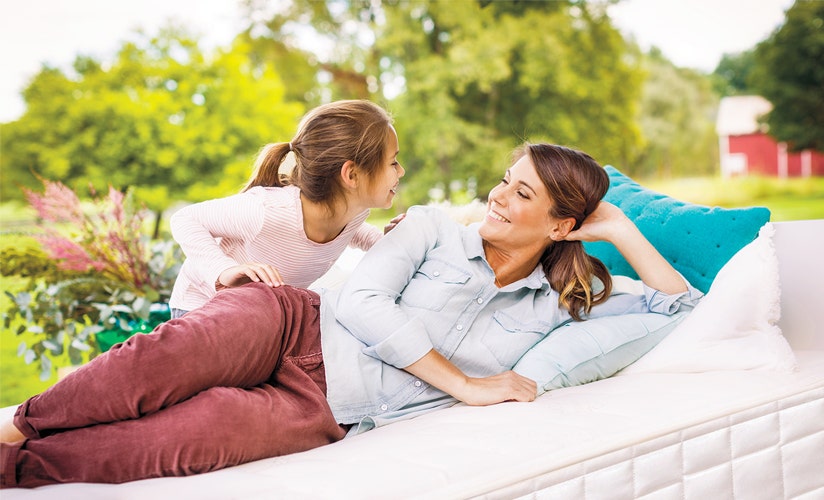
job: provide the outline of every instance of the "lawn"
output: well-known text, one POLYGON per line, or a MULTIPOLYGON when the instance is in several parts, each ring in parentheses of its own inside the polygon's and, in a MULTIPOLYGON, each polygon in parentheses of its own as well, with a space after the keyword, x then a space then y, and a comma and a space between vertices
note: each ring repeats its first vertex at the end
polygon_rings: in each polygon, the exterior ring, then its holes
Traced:
MULTIPOLYGON (((772 212, 772 221, 782 221, 812 219, 824 219, 824 176, 819 178, 782 180, 758 178, 746 178, 726 180, 715 178, 702 178, 667 181, 648 180, 640 182, 649 188, 682 200, 709 206, 736 207, 757 205, 769 207, 772 212)), ((55 382, 56 376, 44 382, 40 381, 37 367, 25 364, 24 360, 15 354, 22 339, 9 329, 1 329, 0 334, 0 406, 7 406, 19 403, 31 395, 40 392, 55 382)), ((7 245, 36 244, 31 238, 21 234, 26 226, 11 226, 8 221, 20 219, 22 208, 3 203, 0 207, 0 219, 3 223, 0 239, 0 247, 7 245)), ((18 279, 0 276, 0 288, 4 291, 18 291, 23 283, 18 279)), ((384 212, 379 212, 369 219, 377 227, 382 228, 392 216, 384 212)), ((5 311, 10 303, 4 293, 0 299, 0 311, 5 311)))

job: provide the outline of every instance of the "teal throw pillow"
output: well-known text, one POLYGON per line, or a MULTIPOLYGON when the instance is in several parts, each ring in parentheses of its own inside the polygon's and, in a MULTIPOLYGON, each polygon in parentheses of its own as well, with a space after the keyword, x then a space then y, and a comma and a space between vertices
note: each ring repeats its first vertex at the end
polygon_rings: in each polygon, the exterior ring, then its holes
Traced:
MULTIPOLYGON (((755 207, 728 209, 687 203, 647 189, 640 185, 611 166, 605 166, 610 179, 610 187, 604 199, 620 208, 668 261, 696 288, 706 293, 718 271, 739 250, 755 239, 761 227, 770 220, 770 211, 765 207, 755 207)), ((600 259, 614 275, 622 275, 638 279, 637 275, 613 245, 605 242, 588 242, 583 244, 588 253, 600 259)))
POLYGON ((602 317, 579 322, 570 322, 555 329, 523 355, 512 370, 538 383, 538 395, 554 389, 579 385, 610 377, 617 372, 633 363, 653 348, 675 328, 690 312, 684 311, 670 316, 656 313, 640 313, 602 317))

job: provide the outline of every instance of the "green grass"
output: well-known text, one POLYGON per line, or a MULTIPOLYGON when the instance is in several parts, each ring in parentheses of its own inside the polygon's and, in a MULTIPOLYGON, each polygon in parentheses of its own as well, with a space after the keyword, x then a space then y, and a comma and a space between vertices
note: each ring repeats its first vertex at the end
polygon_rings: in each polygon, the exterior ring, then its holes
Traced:
MULTIPOLYGON (((705 205, 731 208, 756 205, 765 206, 771 210, 773 221, 824 219, 824 178, 778 180, 753 177, 724 180, 717 178, 702 178, 671 180, 642 180, 642 184, 654 190, 684 201, 705 205)), ((38 369, 34 366, 25 364, 24 360, 16 355, 17 347, 23 339, 10 330, 3 328, 0 332, 0 406, 7 406, 20 403, 28 397, 42 391, 55 382, 56 376, 45 382, 40 382, 38 369)), ((7 222, 31 220, 31 212, 19 205, 0 204, 0 219, 3 223, 3 232, 0 236, 0 247, 7 245, 36 244, 33 239, 20 235, 26 230, 25 222, 12 226, 7 222)), ((17 279, 0 276, 0 290, 17 292, 23 283, 17 279)), ((377 211, 370 217, 369 222, 382 229, 392 216, 388 211, 377 211)), ((9 299, 3 294, 0 298, 0 312, 5 311, 9 304, 9 299)))
POLYGON ((711 178, 695 178, 659 181, 654 180, 640 181, 644 186, 684 201, 710 206, 718 206, 728 208, 752 206, 765 206, 770 209, 772 222, 782 221, 816 219, 824 219, 824 177, 819 177, 804 179, 788 179, 784 180, 762 177, 748 177, 731 179, 711 178))

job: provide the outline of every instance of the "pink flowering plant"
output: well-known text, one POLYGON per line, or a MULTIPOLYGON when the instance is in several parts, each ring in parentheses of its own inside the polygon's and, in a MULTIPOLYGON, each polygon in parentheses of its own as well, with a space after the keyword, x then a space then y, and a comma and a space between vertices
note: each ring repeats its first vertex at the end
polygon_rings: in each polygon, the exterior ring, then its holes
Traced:
POLYGON ((39 360, 41 379, 49 379, 55 366, 53 361, 67 353, 71 364, 79 364, 110 347, 112 331, 124 338, 133 333, 148 331, 163 318, 163 305, 167 302, 182 259, 179 247, 171 240, 151 240, 143 229, 150 212, 135 202, 130 192, 124 193, 110 187, 107 195, 100 195, 90 188, 90 201, 83 203, 74 191, 61 183, 41 179, 44 185, 44 193, 23 190, 38 217, 36 237, 41 248, 5 248, 1 254, 0 274, 28 278, 28 285, 24 291, 13 294, 6 291, 13 304, 3 315, 5 328, 15 328, 18 335, 28 332, 27 338, 35 341, 22 341, 17 351, 29 364, 39 360))

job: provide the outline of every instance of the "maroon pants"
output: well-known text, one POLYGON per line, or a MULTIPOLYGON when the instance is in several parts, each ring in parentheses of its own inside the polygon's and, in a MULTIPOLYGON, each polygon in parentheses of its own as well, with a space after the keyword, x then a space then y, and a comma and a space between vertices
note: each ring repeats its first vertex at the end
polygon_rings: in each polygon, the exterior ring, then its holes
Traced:
POLYGON ((320 339, 318 296, 312 292, 287 286, 271 288, 258 283, 223 291, 202 308, 159 326, 152 334, 134 336, 89 363, 49 389, 21 404, 13 422, 28 439, 12 445, 2 444, 0 487, 29 487, 58 482, 96 482, 117 483, 151 477, 191 475, 256 460, 310 449, 342 439, 345 432, 335 421, 325 397, 326 386, 320 339))

